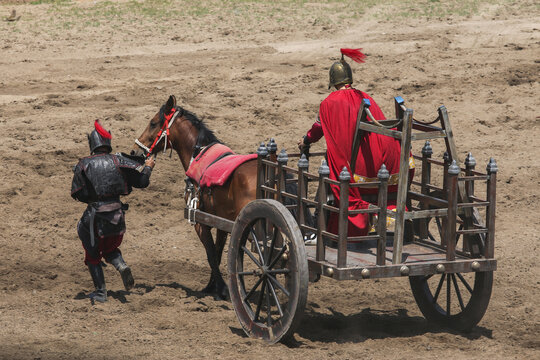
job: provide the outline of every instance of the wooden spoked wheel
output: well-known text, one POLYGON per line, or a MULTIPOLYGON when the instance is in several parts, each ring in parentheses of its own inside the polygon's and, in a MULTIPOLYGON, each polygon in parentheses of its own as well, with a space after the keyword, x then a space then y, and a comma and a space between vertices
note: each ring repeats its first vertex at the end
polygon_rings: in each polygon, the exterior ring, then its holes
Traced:
POLYGON ((308 279, 308 269, 305 249, 301 232, 293 216, 285 206, 274 200, 263 199, 250 202, 238 215, 232 230, 228 256, 229 288, 231 299, 238 319, 244 330, 250 337, 262 339, 270 343, 287 340, 291 338, 303 314, 307 299, 308 279))
MULTIPOLYGON (((493 281, 493 271, 485 272, 453 273, 434 274, 425 276, 411 276, 409 280, 414 297, 421 311, 427 320, 461 331, 469 331, 481 320, 487 309, 491 296, 493 281)), ((484 234, 477 234, 469 238, 470 246, 470 256, 479 258, 478 249, 482 249, 485 238, 484 234)), ((435 241, 440 241, 443 230, 442 223, 438 220, 430 224, 428 232, 431 239, 435 241)), ((458 235, 454 241, 460 242, 462 241, 458 235)))
POLYGON ((411 287, 415 300, 426 319, 447 327, 462 331, 469 331, 481 320, 487 309, 491 295, 493 279, 493 271, 486 272, 466 273, 451 273, 422 276, 413 276, 409 278, 411 287))

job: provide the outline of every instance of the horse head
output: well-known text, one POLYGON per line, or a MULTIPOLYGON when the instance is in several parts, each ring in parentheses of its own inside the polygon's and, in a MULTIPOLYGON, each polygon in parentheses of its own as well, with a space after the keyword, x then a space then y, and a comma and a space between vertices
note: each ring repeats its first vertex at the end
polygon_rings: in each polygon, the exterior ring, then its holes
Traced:
POLYGON ((151 119, 144 131, 135 141, 136 145, 131 149, 131 155, 144 156, 148 157, 154 155, 163 150, 170 145, 170 128, 174 121, 175 120, 172 119, 182 115, 176 105, 176 99, 174 95, 171 95, 167 101, 151 119))
POLYGON ((212 143, 221 143, 212 131, 193 113, 178 106, 175 98, 172 94, 168 100, 153 117, 141 135, 135 141, 136 145, 131 150, 132 155, 149 157, 150 156, 156 156, 159 151, 170 149, 174 149, 178 154, 185 170, 189 165, 192 158, 197 155, 201 148, 212 143))

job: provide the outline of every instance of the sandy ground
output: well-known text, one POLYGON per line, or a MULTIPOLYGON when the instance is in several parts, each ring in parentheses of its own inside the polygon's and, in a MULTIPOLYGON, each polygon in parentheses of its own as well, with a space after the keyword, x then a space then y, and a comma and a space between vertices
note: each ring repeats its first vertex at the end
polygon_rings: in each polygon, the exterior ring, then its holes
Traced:
MULTIPOLYGON (((540 287, 538 213, 540 209, 540 117, 540 15, 532 0, 503 9, 488 5, 473 17, 397 18, 378 16, 385 8, 372 8, 352 19, 338 18, 344 11, 337 3, 305 5, 287 21, 255 16, 260 9, 207 15, 203 24, 195 13, 168 17, 126 21, 113 19, 98 26, 85 25, 85 18, 73 18, 71 27, 51 4, 32 5, 0 3, 1 18, 15 8, 22 19, 0 24, 0 135, 2 150, 0 165, 0 359, 253 358, 306 359, 455 358, 540 358, 540 287), (169 94, 175 94, 181 105, 202 117, 219 138, 239 153, 255 152, 258 143, 274 136, 279 146, 292 150, 316 117, 319 102, 327 96, 327 71, 341 47, 362 47, 369 57, 364 65, 352 64, 357 87, 371 94, 387 114, 393 114, 393 96, 402 95, 419 119, 433 119, 440 104, 448 107, 461 159, 471 150, 482 170, 491 156, 499 164, 496 247, 498 263, 491 303, 480 325, 467 335, 428 325, 417 308, 406 279, 337 282, 326 278, 310 286, 305 317, 296 335, 296 346, 270 345, 245 337, 229 301, 218 301, 200 292, 209 276, 205 253, 190 225, 183 218, 183 170, 177 157, 159 157, 149 189, 135 192, 125 200, 132 205, 127 215, 128 230, 121 248, 138 282, 131 294, 123 291, 121 280, 112 267, 105 268, 109 302, 95 307, 83 296, 93 288, 74 227, 85 206, 70 199, 71 166, 88 153, 86 135, 97 117, 112 131, 115 151, 127 151, 169 94)), ((77 2, 80 9, 92 9, 93 1, 77 2)), ((434 144, 435 155, 440 157, 444 148, 434 144)))

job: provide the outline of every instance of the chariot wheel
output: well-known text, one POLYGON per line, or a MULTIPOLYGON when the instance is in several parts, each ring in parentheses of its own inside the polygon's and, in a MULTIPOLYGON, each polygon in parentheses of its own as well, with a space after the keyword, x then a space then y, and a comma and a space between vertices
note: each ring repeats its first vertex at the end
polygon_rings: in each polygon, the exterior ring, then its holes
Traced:
POLYGON ((239 321, 248 336, 265 340, 270 343, 290 340, 302 317, 307 300, 308 280, 308 270, 306 253, 301 232, 294 218, 284 205, 274 200, 263 199, 253 201, 244 207, 238 216, 233 227, 228 255, 229 289, 232 303, 239 321))
MULTIPOLYGON (((493 270, 484 272, 452 273, 436 274, 421 276, 413 276, 409 277, 410 284, 414 297, 419 308, 426 319, 440 325, 462 331, 469 331, 481 320, 487 309, 491 296, 493 281, 493 270)), ((471 257, 480 257, 485 241, 485 234, 475 234, 469 238, 468 252, 471 257)), ((429 225, 428 236, 435 241, 440 241, 443 228, 441 222, 437 219, 429 225)), ((479 215, 475 211, 472 221, 479 223, 479 215)), ((459 236, 455 237, 456 244, 464 240, 459 236)), ((460 216, 463 221, 465 218, 460 216)))
POLYGON ((487 309, 491 296, 493 280, 493 270, 484 272, 464 273, 451 273, 422 276, 413 276, 409 278, 412 291, 417 304, 425 318, 440 325, 462 331, 469 331, 481 320, 487 309))

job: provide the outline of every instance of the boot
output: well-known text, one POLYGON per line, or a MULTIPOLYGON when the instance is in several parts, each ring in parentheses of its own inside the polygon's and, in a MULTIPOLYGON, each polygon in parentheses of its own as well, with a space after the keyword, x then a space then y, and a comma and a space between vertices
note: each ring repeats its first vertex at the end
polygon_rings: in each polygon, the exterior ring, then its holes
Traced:
POLYGON ((107 293, 103 271, 101 264, 87 264, 95 287, 95 291, 88 295, 92 301, 92 302, 97 301, 102 303, 107 301, 107 293))
POLYGON ((126 291, 128 291, 134 287, 134 279, 130 267, 127 265, 122 257, 121 253, 118 249, 111 253, 106 256, 106 261, 113 265, 120 274, 126 291))

